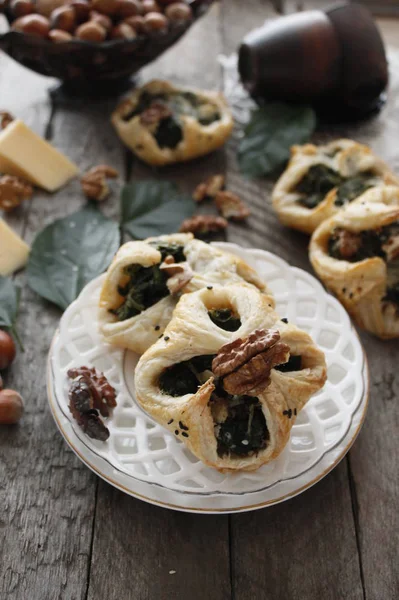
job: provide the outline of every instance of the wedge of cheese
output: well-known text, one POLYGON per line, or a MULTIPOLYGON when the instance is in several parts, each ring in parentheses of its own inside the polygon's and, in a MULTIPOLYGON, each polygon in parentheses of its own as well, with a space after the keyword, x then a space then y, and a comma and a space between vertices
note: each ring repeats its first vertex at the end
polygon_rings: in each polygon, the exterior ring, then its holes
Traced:
POLYGON ((29 246, 0 218, 0 275, 7 276, 11 274, 25 266, 27 262, 30 250, 29 246))
POLYGON ((60 188, 79 173, 78 167, 46 141, 35 133, 20 120, 15 120, 0 133, 0 173, 18 176, 48 191, 52 192, 60 188))

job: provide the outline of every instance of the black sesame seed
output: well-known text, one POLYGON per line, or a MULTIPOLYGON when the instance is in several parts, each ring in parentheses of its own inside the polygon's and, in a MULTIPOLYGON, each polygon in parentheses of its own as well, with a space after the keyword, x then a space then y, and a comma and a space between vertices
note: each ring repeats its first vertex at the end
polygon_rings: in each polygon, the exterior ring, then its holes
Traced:
POLYGON ((283 411, 283 415, 289 416, 288 417, 290 420, 292 416, 292 409, 288 409, 283 411))
POLYGON ((187 431, 190 429, 180 421, 179 422, 179 426, 182 430, 187 431))
POLYGON ((208 290, 212 290, 213 288, 214 287, 210 285, 208 286, 207 287, 208 290))
POLYGON ((156 325, 155 327, 155 331, 159 331, 160 329, 160 325, 156 325))
POLYGON ((286 318, 282 318, 281 321, 287 324, 288 324, 288 319, 286 318))
POLYGON ((183 430, 182 435, 182 436, 187 438, 190 436, 185 432, 183 430))
POLYGON ((167 341, 171 338, 169 336, 165 336, 164 339, 166 341, 167 341))
POLYGON ((163 336, 163 335, 162 333, 159 337, 160 340, 163 336))
POLYGON ((345 293, 346 293, 346 288, 344 288, 346 287, 342 288, 342 292, 345 293))
POLYGON ((175 430, 175 435, 179 435, 179 430, 175 430))
POLYGON ((349 298, 352 299, 354 294, 352 292, 349 294, 349 298))
POLYGON ((172 419, 170 419, 167 424, 169 425, 173 423, 174 420, 172 419))
POLYGON ((297 410, 295 407, 294 412, 295 417, 297 414, 297 410))

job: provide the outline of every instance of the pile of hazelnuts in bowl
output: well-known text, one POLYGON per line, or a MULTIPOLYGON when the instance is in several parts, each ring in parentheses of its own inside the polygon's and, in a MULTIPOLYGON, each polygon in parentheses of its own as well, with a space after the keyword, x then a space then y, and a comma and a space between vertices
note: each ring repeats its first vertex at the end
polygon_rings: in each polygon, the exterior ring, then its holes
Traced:
POLYGON ((148 36, 154 33, 165 33, 177 26, 190 23, 194 16, 189 1, 163 0, 0 0, 0 9, 2 4, 11 26, 11 30, 40 37, 56 43, 63 43, 75 40, 98 43, 110 40, 133 40, 138 37, 148 36))
MULTIPOLYGON (((9 425, 16 424, 22 416, 24 408, 22 398, 19 393, 11 389, 3 389, 3 380, 0 373, 0 425, 9 425)), ((0 371, 8 368, 16 357, 16 347, 13 339, 6 331, 0 330, 0 371)))

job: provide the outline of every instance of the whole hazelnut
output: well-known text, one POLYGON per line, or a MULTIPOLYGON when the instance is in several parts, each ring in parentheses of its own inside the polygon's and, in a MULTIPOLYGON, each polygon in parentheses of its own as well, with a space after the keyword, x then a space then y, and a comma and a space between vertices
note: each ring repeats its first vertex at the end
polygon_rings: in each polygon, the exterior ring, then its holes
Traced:
POLYGON ((141 15, 143 12, 143 8, 142 3, 137 0, 119 0, 118 5, 117 15, 123 19, 128 18, 126 17, 141 15))
POLYGON ((91 5, 92 9, 106 15, 111 16, 116 15, 118 8, 118 0, 92 0, 91 5))
POLYGON ((72 40, 73 38, 71 34, 63 30, 55 29, 54 29, 50 31, 48 36, 51 41, 55 43, 62 43, 67 42, 72 40))
POLYGON ((15 358, 16 354, 16 347, 13 338, 6 332, 0 329, 0 370, 8 368, 11 364, 15 358))
POLYGON ((112 28, 111 35, 110 34, 111 39, 119 39, 132 40, 137 37, 135 30, 129 25, 127 23, 123 22, 112 28))
POLYGON ((21 419, 24 409, 22 397, 15 390, 5 389, 0 392, 0 425, 9 425, 17 423, 21 419))
POLYGON ((168 27, 168 19, 161 13, 153 12, 145 14, 144 18, 145 26, 147 32, 153 31, 157 31, 166 30, 168 27))
POLYGON ((93 22, 97 23, 106 30, 108 34, 111 30, 113 26, 112 20, 108 16, 101 14, 96 11, 91 11, 90 16, 90 21, 93 22))
POLYGON ((16 31, 39 36, 45 38, 47 37, 50 29, 50 24, 47 18, 37 14, 30 14, 19 18, 12 23, 11 28, 16 31))
POLYGON ((168 5, 165 9, 165 16, 172 22, 185 22, 191 20, 193 15, 192 10, 190 6, 182 2, 176 2, 168 5))
POLYGON ((76 16, 75 11, 72 7, 68 6, 62 6, 52 11, 50 18, 50 25, 51 29, 55 29, 62 30, 69 32, 73 32, 76 26, 76 16))
POLYGON ((161 7, 159 5, 156 0, 143 0, 142 2, 142 6, 144 14, 150 13, 153 12, 157 12, 161 13, 162 11, 161 7))
POLYGON ((13 16, 16 18, 26 15, 31 14, 35 12, 35 7, 33 3, 29 0, 12 0, 10 6, 13 16))
POLYGON ((35 11, 39 14, 48 17, 51 15, 52 11, 65 3, 65 0, 35 0, 34 5, 35 3, 35 11))
POLYGON ((70 0, 69 5, 75 10, 76 20, 79 24, 88 20, 91 8, 89 3, 85 0, 70 0))
POLYGON ((100 25, 92 21, 84 23, 77 28, 75 32, 75 36, 79 39, 92 42, 101 42, 105 40, 107 36, 106 30, 100 25))
POLYGON ((133 16, 128 18, 124 20, 124 22, 131 26, 136 32, 137 34, 141 34, 146 33, 147 29, 146 28, 144 17, 137 15, 139 16, 133 16))

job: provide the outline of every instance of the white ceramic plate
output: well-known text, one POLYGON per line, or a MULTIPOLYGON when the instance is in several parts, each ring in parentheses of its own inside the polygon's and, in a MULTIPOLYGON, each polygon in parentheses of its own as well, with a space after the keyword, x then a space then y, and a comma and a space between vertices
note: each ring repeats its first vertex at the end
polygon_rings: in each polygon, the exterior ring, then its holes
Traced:
POLYGON ((48 396, 51 409, 59 429, 70 446, 86 465, 114 486, 134 496, 155 504, 183 511, 212 513, 246 511, 277 503, 296 495, 321 479, 342 459, 354 441, 364 420, 368 399, 368 367, 361 344, 346 312, 332 296, 326 293, 318 281, 306 272, 290 266, 278 257, 265 251, 244 249, 232 244, 216 244, 220 247, 240 256, 255 268, 274 293, 279 314, 308 332, 325 353, 328 366, 328 380, 324 388, 311 399, 299 415, 291 433, 290 441, 278 459, 251 473, 222 474, 200 462, 184 445, 145 414, 134 399, 134 369, 138 358, 134 353, 113 347, 105 343, 98 332, 97 307, 103 276, 91 282, 63 315, 49 354, 48 381, 48 396), (66 374, 69 368, 82 365, 94 366, 103 371, 118 393, 118 404, 107 424, 111 434, 107 443, 89 439, 74 421, 68 408, 68 380, 66 374))

